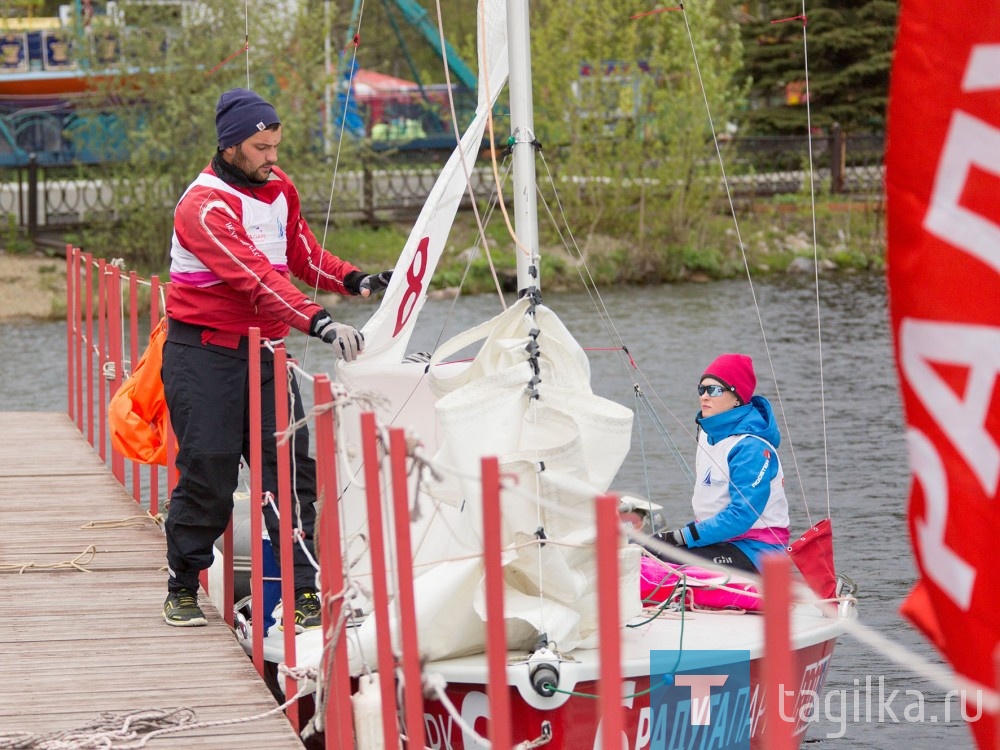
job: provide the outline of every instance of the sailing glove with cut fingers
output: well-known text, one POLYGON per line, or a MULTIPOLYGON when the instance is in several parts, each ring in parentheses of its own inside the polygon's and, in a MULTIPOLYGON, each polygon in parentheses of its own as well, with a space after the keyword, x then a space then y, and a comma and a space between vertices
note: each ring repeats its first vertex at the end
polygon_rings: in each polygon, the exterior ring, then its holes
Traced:
POLYGON ((375 274, 366 274, 361 271, 351 271, 344 279, 344 285, 349 294, 367 297, 386 290, 393 272, 391 269, 375 274))
POLYGON ((334 322, 326 310, 321 310, 312 317, 308 333, 332 345, 335 355, 347 362, 353 361, 364 349, 364 339, 363 334, 353 327, 345 324, 334 322))
POLYGON ((359 292, 361 296, 366 297, 383 291, 388 287, 393 271, 391 270, 386 270, 379 273, 367 275, 360 281, 359 288, 359 292))
POLYGON ((657 535, 657 537, 666 543, 679 547, 683 547, 687 546, 681 529, 677 529, 675 530, 668 530, 657 535))

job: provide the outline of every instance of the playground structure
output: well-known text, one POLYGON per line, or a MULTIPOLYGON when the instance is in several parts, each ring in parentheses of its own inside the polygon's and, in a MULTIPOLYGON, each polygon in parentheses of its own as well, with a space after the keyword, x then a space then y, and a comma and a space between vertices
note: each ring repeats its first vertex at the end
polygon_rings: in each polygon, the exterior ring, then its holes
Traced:
MULTIPOLYGON (((39 164, 89 163, 120 160, 128 156, 126 133, 115 104, 96 108, 87 100, 113 77, 122 75, 122 42, 148 32, 112 0, 95 14, 88 3, 63 6, 59 17, 3 20, 0 24, 0 166, 26 166, 32 158, 39 164)), ((336 96, 327 98, 328 117, 319 118, 359 139, 368 139, 375 149, 428 149, 453 144, 454 136, 448 115, 448 85, 423 83, 401 35, 391 4, 434 50, 446 58, 455 81, 450 90, 462 120, 466 106, 474 106, 476 77, 447 42, 442 46, 436 29, 421 6, 413 0, 383 0, 414 81, 354 67, 346 55, 337 63, 327 62, 336 96)), ((154 22, 165 46, 175 42, 199 3, 159 0, 145 8, 157 17, 143 19, 154 22)), ((353 18, 357 18, 359 3, 355 3, 353 18)), ((145 5, 134 0, 128 7, 145 5)))

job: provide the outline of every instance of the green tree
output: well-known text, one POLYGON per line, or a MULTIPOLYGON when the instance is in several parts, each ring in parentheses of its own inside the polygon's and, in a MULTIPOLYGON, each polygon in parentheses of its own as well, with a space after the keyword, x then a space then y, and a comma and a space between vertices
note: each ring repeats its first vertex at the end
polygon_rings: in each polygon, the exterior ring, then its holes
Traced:
POLYGON ((187 184, 206 166, 215 151, 214 107, 220 93, 231 88, 248 86, 248 53, 249 57, 249 85, 274 103, 284 123, 280 165, 295 177, 301 191, 307 194, 313 175, 328 181, 321 155, 324 88, 333 79, 323 74, 323 26, 305 2, 293 13, 272 3, 256 3, 250 13, 250 51, 239 52, 246 42, 245 4, 239 0, 217 0, 210 5, 192 3, 183 14, 163 16, 177 8, 122 2, 127 28, 104 26, 93 32, 117 34, 122 46, 122 57, 112 76, 92 92, 95 106, 117 103, 111 110, 125 134, 128 160, 110 168, 116 199, 113 221, 91 225, 84 240, 117 248, 132 263, 149 270, 161 270, 167 265, 173 208, 187 184))
MULTIPOLYGON (((540 182, 548 168, 554 174, 571 228, 585 227, 584 248, 601 246, 600 238, 614 236, 618 248, 638 249, 638 259, 621 273, 632 281, 672 278, 681 265, 717 266, 725 249, 702 253, 704 228, 721 185, 705 103, 707 97, 717 130, 725 128, 741 105, 740 89, 733 79, 742 59, 739 30, 727 1, 706 0, 685 11, 630 18, 650 9, 645 0, 536 0, 532 6, 533 60, 537 136, 545 148, 540 182)), ((220 91, 247 84, 247 56, 238 53, 244 43, 246 4, 240 0, 189 4, 181 20, 142 16, 159 8, 123 2, 129 28, 121 33, 124 50, 120 72, 97 96, 127 103, 116 111, 127 132, 129 159, 109 177, 117 183, 116 223, 92 227, 84 240, 118 248, 134 264, 153 271, 166 267, 174 206, 184 188, 207 163, 215 149, 214 106, 220 91)), ((287 4, 255 3, 250 9, 250 85, 274 102, 284 122, 280 165, 296 179, 308 214, 311 206, 326 208, 332 166, 322 159, 324 94, 336 75, 324 72, 324 40, 329 32, 338 53, 351 30, 350 13, 342 7, 327 30, 322 0, 304 0, 290 10, 287 4)), ((359 65, 376 68, 398 54, 399 42, 391 30, 368 17, 362 27, 359 65)), ((446 34, 473 66, 474 7, 459 0, 442 0, 446 34)), ((425 42, 413 47, 422 49, 427 84, 444 81, 439 60, 425 42)), ((340 169, 350 169, 364 153, 364 143, 345 139, 339 151, 340 169)), ((309 217, 320 235, 323 216, 317 212, 309 217)), ((503 138, 507 125, 501 115, 496 134, 503 138)))
MULTIPOLYGON (((716 129, 725 128, 740 100, 733 76, 740 66, 741 46, 738 28, 726 3, 704 2, 686 10, 631 18, 649 9, 648 3, 633 0, 623 3, 600 0, 578 0, 572 3, 548 1, 538 3, 541 19, 533 24, 535 125, 544 143, 559 147, 554 166, 565 187, 561 198, 570 211, 570 225, 587 227, 588 237, 613 235, 631 249, 633 262, 621 272, 631 280, 657 280, 674 276, 683 259, 701 246, 700 233, 721 184, 717 163, 713 159, 713 135, 705 105, 707 97, 716 129)), ((704 257, 698 261, 713 264, 717 261, 704 257)))
POLYGON ((804 62, 807 52, 809 63, 809 96, 814 127, 829 128, 835 121, 847 130, 877 132, 883 130, 897 10, 896 0, 817 0, 807 7, 806 43, 803 43, 803 26, 800 20, 774 24, 774 20, 798 16, 803 8, 800 2, 782 0, 782 2, 758 3, 756 16, 748 16, 743 28, 745 73, 752 80, 751 107, 743 121, 744 132, 766 134, 802 134, 806 127, 806 109, 803 98, 806 73, 804 62))

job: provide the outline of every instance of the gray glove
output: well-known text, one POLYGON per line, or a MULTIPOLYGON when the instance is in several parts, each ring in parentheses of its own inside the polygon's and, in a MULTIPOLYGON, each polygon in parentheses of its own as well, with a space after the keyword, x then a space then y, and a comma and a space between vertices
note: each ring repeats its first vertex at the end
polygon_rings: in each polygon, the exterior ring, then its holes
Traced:
POLYGON ((387 287, 392 276, 393 271, 391 269, 375 274, 366 275, 360 282, 359 287, 359 293, 363 298, 384 291, 387 287))
POLYGON ((328 312, 321 310, 314 315, 310 323, 309 333, 327 343, 332 345, 335 355, 347 362, 353 361, 364 349, 364 335, 350 325, 334 322, 328 312))

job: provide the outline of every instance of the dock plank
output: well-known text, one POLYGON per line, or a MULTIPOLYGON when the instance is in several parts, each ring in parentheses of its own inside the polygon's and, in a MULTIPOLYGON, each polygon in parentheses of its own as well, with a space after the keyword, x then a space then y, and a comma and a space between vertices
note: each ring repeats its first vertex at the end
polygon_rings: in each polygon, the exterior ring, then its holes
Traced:
POLYGON ((22 732, 42 734, 80 727, 105 712, 184 707, 194 710, 198 721, 233 722, 223 726, 189 729, 156 737, 148 745, 153 748, 257 748, 263 749, 303 748, 293 729, 281 712, 253 721, 244 720, 275 708, 277 703, 207 596, 200 597, 210 625, 202 628, 171 628, 163 623, 160 611, 166 593, 165 543, 161 529, 150 520, 141 525, 116 528, 84 528, 91 521, 120 521, 143 513, 64 414, 9 412, 0 414, 0 580, 5 604, 0 639, 0 736, 22 732), (86 570, 41 568, 72 560, 91 547, 94 553, 83 565, 86 570), (35 563, 21 573, 4 568, 35 563))

